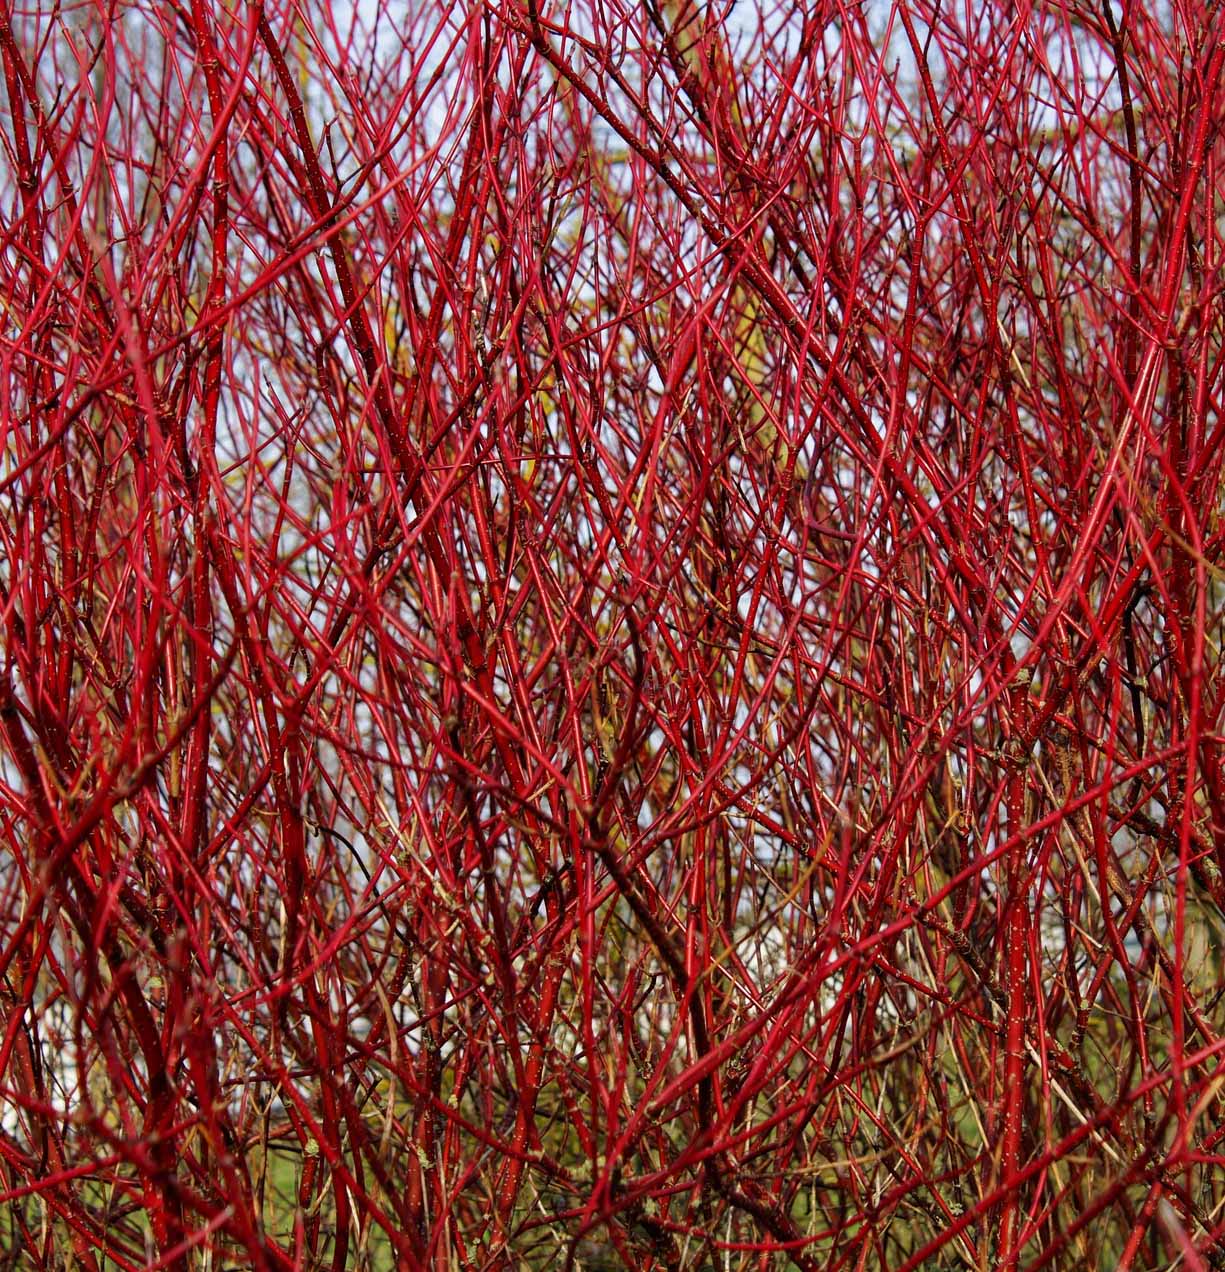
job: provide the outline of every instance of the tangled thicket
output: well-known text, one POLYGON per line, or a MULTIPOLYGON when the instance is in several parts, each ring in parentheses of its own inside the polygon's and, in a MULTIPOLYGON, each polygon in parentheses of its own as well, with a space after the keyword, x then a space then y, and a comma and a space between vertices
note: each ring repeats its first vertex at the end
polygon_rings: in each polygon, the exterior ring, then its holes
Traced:
POLYGON ((1222 640, 1222 300, 1225 14, 1216 0, 697 4, 691 0, 85 3, 0 9, 0 842, 0 1264, 16 1268, 648 1269, 1197 1268, 1225 1265, 1225 884, 1222 640))

